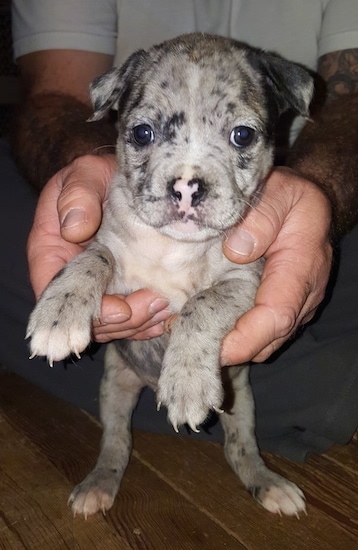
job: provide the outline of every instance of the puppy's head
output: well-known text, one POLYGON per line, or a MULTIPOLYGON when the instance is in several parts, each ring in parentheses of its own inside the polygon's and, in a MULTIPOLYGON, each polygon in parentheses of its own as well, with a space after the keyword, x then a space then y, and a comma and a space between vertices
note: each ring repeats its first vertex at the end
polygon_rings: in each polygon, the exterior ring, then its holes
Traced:
POLYGON ((121 68, 115 69, 96 79, 91 86, 94 114, 91 120, 99 120, 110 108, 117 107, 119 114, 117 151, 119 166, 117 182, 122 188, 129 208, 133 209, 141 221, 176 239, 201 240, 218 235, 239 221, 253 201, 272 166, 275 126, 281 113, 289 108, 306 117, 313 89, 312 79, 304 69, 275 55, 251 48, 233 40, 211 35, 191 34, 168 41, 147 51, 141 50, 133 54, 121 68))

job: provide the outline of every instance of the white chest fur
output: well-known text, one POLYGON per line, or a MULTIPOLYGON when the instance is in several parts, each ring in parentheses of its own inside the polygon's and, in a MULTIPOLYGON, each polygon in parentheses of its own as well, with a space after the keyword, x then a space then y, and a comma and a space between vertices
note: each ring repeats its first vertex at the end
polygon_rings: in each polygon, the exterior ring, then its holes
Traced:
POLYGON ((222 250, 222 241, 219 237, 203 242, 191 242, 174 240, 167 236, 163 235, 153 228, 136 221, 131 220, 129 224, 122 225, 118 232, 118 224, 111 215, 105 219, 98 236, 98 240, 109 246, 117 262, 117 272, 109 290, 111 292, 129 293, 140 288, 149 288, 168 298, 172 309, 178 311, 188 299, 198 291, 213 285, 225 273, 235 267, 224 256, 222 250))
POLYGON ((113 282, 111 291, 128 293, 141 288, 151 288, 169 299, 172 310, 180 310, 189 297, 201 289, 211 286, 223 271, 225 260, 222 251, 221 241, 200 243, 178 242, 160 234, 154 229, 146 227, 136 233, 136 238, 127 243, 117 242, 115 246, 111 238, 111 249, 118 263, 118 274, 113 282))

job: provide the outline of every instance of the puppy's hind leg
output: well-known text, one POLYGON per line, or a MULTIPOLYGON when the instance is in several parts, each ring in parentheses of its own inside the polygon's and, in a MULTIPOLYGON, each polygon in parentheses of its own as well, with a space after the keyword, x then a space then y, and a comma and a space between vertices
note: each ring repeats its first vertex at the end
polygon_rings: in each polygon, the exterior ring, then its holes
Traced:
POLYGON ((80 484, 75 487, 69 499, 74 515, 83 514, 85 518, 99 511, 105 512, 111 507, 118 492, 121 480, 129 459, 132 446, 131 423, 132 412, 136 405, 143 383, 118 354, 114 345, 110 344, 107 348, 105 360, 105 372, 101 383, 100 400, 100 410, 103 429, 100 454, 94 469, 80 484))
POLYGON ((274 513, 298 516, 300 512, 305 512, 305 498, 303 493, 296 485, 280 475, 270 470, 265 464, 259 453, 255 437, 254 402, 251 388, 248 378, 248 367, 229 367, 227 374, 231 377, 228 381, 229 391, 232 391, 233 404, 231 409, 219 416, 225 432, 225 455, 230 465, 241 480, 246 488, 259 503, 270 512, 274 513))

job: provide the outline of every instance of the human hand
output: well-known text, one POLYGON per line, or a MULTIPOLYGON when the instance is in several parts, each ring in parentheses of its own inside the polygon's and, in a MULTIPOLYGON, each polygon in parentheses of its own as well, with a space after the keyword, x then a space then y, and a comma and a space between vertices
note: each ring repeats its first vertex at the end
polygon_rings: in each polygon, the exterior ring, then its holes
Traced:
MULTIPOLYGON (((41 194, 36 211, 34 223, 29 236, 27 249, 31 284, 37 299, 54 276, 65 264, 82 251, 97 231, 101 222, 103 209, 107 201, 109 184, 116 170, 116 160, 114 155, 88 155, 79 157, 52 177, 41 194)), ((159 296, 147 290, 141 290, 125 297, 117 295, 103 297, 101 323, 95 322, 93 326, 93 336, 96 341, 105 342, 115 338, 128 337, 142 339, 159 335, 164 331, 161 322, 171 314, 166 309, 168 303, 159 296)))
POLYGON ((290 168, 275 168, 269 177, 259 205, 250 211, 244 221, 231 232, 224 245, 224 253, 232 261, 238 263, 248 263, 262 256, 266 258, 261 283, 257 292, 254 307, 239 319, 233 331, 228 334, 223 343, 221 361, 223 365, 242 363, 251 360, 255 362, 264 361, 288 339, 292 336, 298 327, 312 319, 323 297, 328 280, 332 261, 332 249, 329 239, 331 216, 329 201, 314 184, 298 175, 290 168))

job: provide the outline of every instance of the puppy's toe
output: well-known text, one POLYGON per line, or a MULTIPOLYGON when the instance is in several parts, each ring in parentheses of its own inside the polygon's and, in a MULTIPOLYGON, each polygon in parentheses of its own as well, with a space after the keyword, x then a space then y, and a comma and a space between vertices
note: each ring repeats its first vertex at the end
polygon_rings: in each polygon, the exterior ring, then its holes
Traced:
POLYGON ((270 487, 262 501, 262 504, 264 508, 273 513, 283 514, 292 516, 293 515, 299 516, 299 514, 306 511, 305 499, 302 491, 296 486, 294 484, 283 487, 270 487))
POLYGON ((306 511, 305 497, 302 491, 293 483, 283 478, 280 483, 269 486, 264 490, 258 488, 251 490, 254 496, 262 505, 265 509, 272 513, 282 514, 291 516, 295 515, 299 518, 299 514, 306 511))
POLYGON ((94 470, 85 478, 83 482, 76 486, 69 498, 68 503, 72 505, 72 509, 75 516, 78 514, 84 515, 85 519, 89 516, 94 514, 99 511, 104 513, 112 507, 115 498, 118 491, 122 474, 121 470, 105 468, 99 468, 94 470))
POLYGON ((74 516, 79 515, 83 515, 86 520, 89 516, 101 511, 103 514, 112 507, 114 500, 114 496, 107 493, 98 488, 95 488, 87 492, 85 491, 76 492, 76 488, 69 498, 69 503, 71 505, 74 516))
POLYGON ((204 422, 212 410, 220 410, 223 400, 223 389, 221 379, 215 366, 210 366, 204 376, 197 364, 190 364, 189 360, 185 362, 176 363, 171 356, 171 362, 163 367, 158 383, 157 398, 158 404, 166 406, 168 410, 168 419, 171 423, 176 431, 182 425, 187 424, 194 432, 198 432, 198 426, 204 422))

